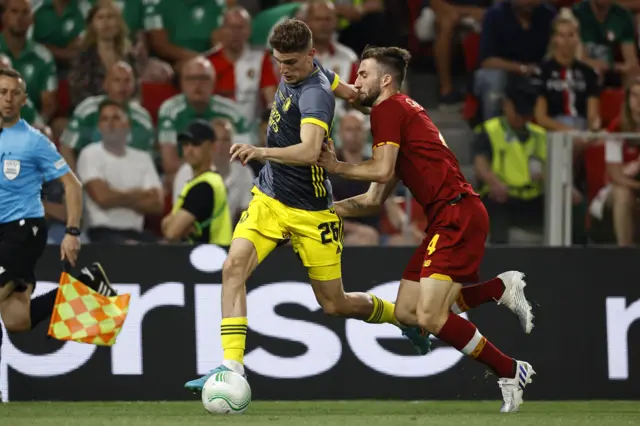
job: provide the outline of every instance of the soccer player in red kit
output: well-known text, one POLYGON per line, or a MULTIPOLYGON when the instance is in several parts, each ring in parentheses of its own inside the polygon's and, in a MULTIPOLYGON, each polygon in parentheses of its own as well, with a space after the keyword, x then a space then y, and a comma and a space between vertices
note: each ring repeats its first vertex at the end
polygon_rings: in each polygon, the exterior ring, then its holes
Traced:
POLYGON ((403 274, 395 306, 395 317, 403 324, 421 327, 465 354, 474 358, 491 368, 497 374, 504 401, 500 412, 516 412, 522 402, 523 390, 535 373, 530 364, 506 356, 484 337, 473 324, 457 314, 486 302, 495 301, 505 305, 517 314, 526 332, 530 332, 532 325, 531 307, 524 296, 523 274, 516 271, 506 272, 485 283, 462 287, 462 284, 478 282, 480 265, 489 228, 488 216, 482 201, 462 175, 457 160, 422 106, 399 92, 410 56, 407 51, 394 47, 365 49, 355 84, 362 106, 371 106, 371 129, 374 141, 374 154, 371 160, 355 165, 337 161, 333 152, 325 148, 317 162, 329 172, 345 178, 372 182, 369 192, 334 204, 337 214, 346 217, 370 214, 378 209, 401 180, 423 207, 427 220, 426 237, 410 260, 403 274))

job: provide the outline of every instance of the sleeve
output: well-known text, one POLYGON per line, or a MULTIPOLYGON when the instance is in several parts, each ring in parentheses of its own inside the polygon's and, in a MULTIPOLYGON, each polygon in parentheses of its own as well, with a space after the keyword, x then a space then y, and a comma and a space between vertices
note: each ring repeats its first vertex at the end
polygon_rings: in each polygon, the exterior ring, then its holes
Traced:
POLYGON ((338 74, 331 70, 322 66, 319 62, 315 61, 316 66, 318 66, 323 74, 326 76, 331 84, 331 90, 335 90, 338 85, 340 81, 340 78, 338 74))
POLYGON ((201 222, 211 217, 213 209, 215 195, 212 187, 205 182, 201 182, 193 187, 187 194, 183 202, 181 208, 192 214, 196 219, 196 221, 201 222))
POLYGON ((585 74, 586 84, 586 94, 587 98, 599 97, 601 89, 598 81, 598 77, 594 70, 590 67, 586 66, 584 70, 585 74))
POLYGON ((261 71, 260 88, 263 88, 272 86, 276 86, 278 83, 271 60, 270 54, 267 52, 265 52, 262 63, 261 67, 261 71))
POLYGON ((92 149, 85 149, 80 152, 77 162, 77 172, 79 180, 84 184, 97 179, 103 179, 100 165, 101 163, 94 153, 98 152, 92 149))
POLYGON ((393 145, 399 147, 402 137, 402 129, 405 115, 405 111, 397 101, 390 100, 373 108, 371 112, 371 131, 373 139, 373 149, 379 146, 386 145, 393 145))
POLYGON ((158 173, 153 163, 152 157, 149 153, 145 152, 141 152, 143 155, 142 160, 144 163, 143 189, 151 189, 156 188, 160 189, 162 186, 158 173))
POLYGON ((491 163, 492 160, 492 155, 493 155, 491 143, 487 133, 483 130, 477 133, 474 138, 472 144, 472 158, 481 155, 486 156, 491 163))
POLYGON ((163 107, 160 108, 158 116, 158 142, 161 144, 168 144, 177 145, 177 134, 178 132, 176 127, 175 118, 172 117, 167 113, 170 108, 162 108, 166 105, 163 104, 163 107))
POLYGON ((71 148, 77 148, 80 137, 80 128, 81 124, 80 119, 77 115, 74 114, 69 121, 64 131, 61 136, 61 144, 71 148))
POLYGON ((500 44, 498 38, 497 29, 500 25, 498 11, 494 6, 487 11, 482 25, 481 32, 479 61, 481 62, 486 59, 492 57, 501 57, 499 48, 500 44))
POLYGON ((299 108, 301 112, 301 124, 309 123, 317 125, 323 128, 328 135, 329 129, 332 123, 335 107, 335 99, 332 93, 329 93, 320 86, 312 86, 303 90, 299 99, 299 108))
POLYGON ((47 182, 58 178, 64 175, 71 170, 64 159, 57 150, 53 142, 49 141, 44 135, 34 135, 37 139, 38 137, 36 154, 35 155, 38 168, 43 173, 45 182, 47 182))
POLYGON ((625 9, 620 8, 621 10, 621 31, 619 40, 620 44, 635 43, 635 36, 634 19, 631 13, 625 9))
POLYGON ((144 30, 148 31, 153 30, 160 30, 164 29, 164 22, 162 14, 161 1, 159 1, 154 4, 151 4, 145 7, 143 19, 143 26, 144 30))
POLYGON ((620 140, 606 140, 605 145, 605 163, 612 164, 619 164, 623 163, 623 142, 620 140))

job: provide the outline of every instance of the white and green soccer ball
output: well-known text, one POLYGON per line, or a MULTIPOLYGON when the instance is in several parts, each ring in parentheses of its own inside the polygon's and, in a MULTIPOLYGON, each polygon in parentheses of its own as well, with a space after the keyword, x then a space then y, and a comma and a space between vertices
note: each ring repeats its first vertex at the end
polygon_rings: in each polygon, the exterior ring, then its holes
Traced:
POLYGON ((241 375, 233 371, 223 371, 214 374, 207 380, 202 390, 202 402, 206 411, 212 414, 241 414, 245 412, 251 401, 251 389, 247 380, 241 375))

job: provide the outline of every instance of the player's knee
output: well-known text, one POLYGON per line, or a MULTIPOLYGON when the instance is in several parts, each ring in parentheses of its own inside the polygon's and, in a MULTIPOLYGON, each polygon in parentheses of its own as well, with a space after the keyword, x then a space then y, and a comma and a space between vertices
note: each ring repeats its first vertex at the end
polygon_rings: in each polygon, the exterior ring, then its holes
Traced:
POLYGON ((417 310, 417 317, 418 323, 420 327, 435 335, 439 333, 446 321, 448 316, 436 310, 428 309, 423 310, 417 310))
POLYGON ((238 256, 230 256, 224 261, 222 270, 223 276, 223 281, 225 282, 236 279, 240 282, 244 282, 247 269, 248 260, 238 256))
POLYGON ((342 316, 345 314, 343 313, 344 309, 340 306, 340 304, 333 301, 323 301, 321 304, 324 314, 331 316, 335 316, 337 317, 342 316))

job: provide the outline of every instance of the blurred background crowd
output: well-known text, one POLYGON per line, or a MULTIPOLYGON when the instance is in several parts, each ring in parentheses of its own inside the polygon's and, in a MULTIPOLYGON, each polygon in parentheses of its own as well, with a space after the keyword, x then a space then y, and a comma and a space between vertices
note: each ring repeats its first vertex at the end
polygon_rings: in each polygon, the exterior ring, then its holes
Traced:
MULTIPOLYGON (((460 161, 463 172, 483 198, 491 217, 490 243, 541 243, 544 225, 544 194, 547 158, 547 131, 602 131, 600 138, 574 138, 574 244, 600 243, 627 246, 636 242, 637 194, 640 189, 640 151, 633 138, 615 137, 615 132, 640 132, 639 0, 499 0, 310 0, 306 1, 250 0, 1 0, 0 66, 16 68, 26 79, 29 98, 22 117, 49 135, 84 184, 86 201, 83 223, 85 241, 130 243, 179 241, 181 236, 163 235, 162 222, 193 175, 178 136, 195 120, 209 121, 216 134, 209 158, 213 169, 225 180, 230 217, 236 222, 251 198, 252 181, 262 165, 229 163, 229 146, 235 142, 264 145, 271 104, 279 81, 278 65, 272 60, 267 40, 274 25, 293 16, 309 24, 319 62, 353 84, 360 54, 367 44, 404 46, 414 55, 404 90, 425 107, 460 161)), ((345 245, 412 245, 420 243, 426 223, 420 209, 400 187, 378 216, 345 221, 345 245)), ((368 118, 338 101, 333 135, 340 160, 359 163, 372 154, 368 118)), ((55 181, 43 189, 51 243, 59 242, 64 234, 65 209, 62 189, 55 181)), ((342 199, 366 191, 368 184, 331 177, 335 199, 342 199)))

